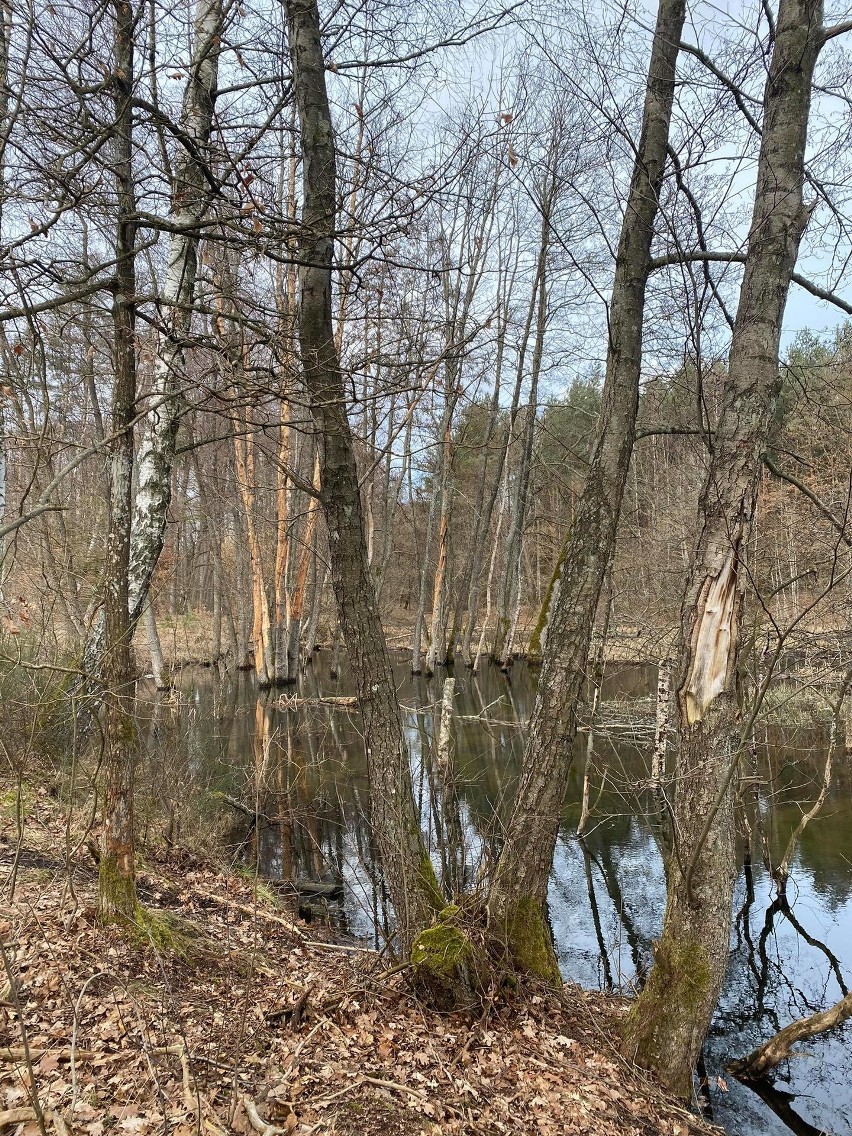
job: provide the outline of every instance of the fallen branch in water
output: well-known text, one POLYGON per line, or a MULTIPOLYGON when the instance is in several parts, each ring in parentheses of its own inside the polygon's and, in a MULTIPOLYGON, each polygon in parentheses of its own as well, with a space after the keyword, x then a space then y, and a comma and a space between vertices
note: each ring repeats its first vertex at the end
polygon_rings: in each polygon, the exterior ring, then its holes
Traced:
POLYGON ((757 1080, 790 1055, 792 1047, 795 1043, 821 1034, 852 1017, 852 994, 848 994, 829 1009, 798 1020, 786 1026, 748 1056, 727 1066, 728 1070, 741 1080, 757 1080))
POLYGON ((360 704, 358 697, 338 696, 331 696, 308 698, 293 696, 283 696, 278 703, 279 708, 285 710, 296 709, 307 706, 318 706, 323 705, 337 708, 350 709, 357 709, 360 704))

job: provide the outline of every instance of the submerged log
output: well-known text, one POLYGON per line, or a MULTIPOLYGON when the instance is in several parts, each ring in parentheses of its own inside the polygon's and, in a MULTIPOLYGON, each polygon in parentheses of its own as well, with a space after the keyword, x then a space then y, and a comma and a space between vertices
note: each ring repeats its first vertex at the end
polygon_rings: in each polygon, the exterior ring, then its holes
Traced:
POLYGON ((852 1017, 852 992, 826 1010, 797 1020, 785 1027, 743 1059, 731 1063, 728 1068, 738 1079, 747 1081, 759 1079, 785 1059, 791 1055, 792 1046, 796 1043, 822 1034, 852 1017))
POLYGON ((312 880, 304 878, 295 878, 290 880, 279 880, 267 881, 277 888, 285 891, 294 892, 299 895, 330 900, 339 900, 344 898, 344 885, 341 880, 323 881, 312 880))
POLYGON ((324 705, 344 709, 358 709, 361 700, 353 696, 323 696, 311 698, 306 698, 294 696, 282 696, 279 700, 278 705, 280 709, 285 710, 298 709, 302 707, 324 705))

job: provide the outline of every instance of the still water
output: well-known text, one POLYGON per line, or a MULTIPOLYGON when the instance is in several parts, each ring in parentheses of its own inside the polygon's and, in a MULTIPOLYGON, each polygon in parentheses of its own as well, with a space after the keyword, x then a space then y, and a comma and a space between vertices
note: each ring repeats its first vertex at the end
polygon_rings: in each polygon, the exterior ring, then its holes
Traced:
MULTIPOLYGON (((159 795, 178 818, 189 801, 212 816, 223 807, 233 820, 232 854, 255 863, 267 878, 343 882, 342 897, 323 901, 326 916, 342 930, 381 943, 391 924, 368 832, 369 798, 365 759, 357 712, 321 702, 282 710, 275 695, 259 695, 248 674, 220 679, 210 671, 185 671, 170 699, 140 699, 151 776, 160 780, 159 795), (224 794, 266 816, 256 827, 215 794, 224 794)), ((848 759, 836 763, 835 784, 819 818, 806 829, 794 861, 785 904, 779 900, 758 848, 737 883, 727 980, 704 1056, 712 1116, 732 1134, 852 1133, 852 1024, 807 1044, 796 1059, 778 1069, 769 1104, 724 1073, 724 1064, 796 1018, 826 1007, 845 994, 852 969, 852 773, 848 759)), ((663 866, 641 786, 648 774, 656 668, 611 666, 604 680, 601 730, 579 735, 549 891, 550 917, 564 977, 591 988, 631 992, 650 966, 652 941, 660 932, 665 894, 663 866), (581 840, 576 833, 586 757, 590 757, 592 817, 581 840)), ((473 887, 495 848, 512 802, 537 675, 519 663, 508 680, 495 668, 457 673, 453 732, 458 780, 457 809, 448 808, 433 791, 432 760, 443 678, 412 677, 402 658, 395 669, 422 823, 437 871, 473 887)), ((774 862, 778 861, 803 809, 818 796, 827 740, 826 728, 768 726, 758 730, 760 784, 751 797, 751 827, 762 828, 774 862)), ((325 656, 319 656, 297 691, 302 699, 353 694, 347 675, 331 680, 325 656)))

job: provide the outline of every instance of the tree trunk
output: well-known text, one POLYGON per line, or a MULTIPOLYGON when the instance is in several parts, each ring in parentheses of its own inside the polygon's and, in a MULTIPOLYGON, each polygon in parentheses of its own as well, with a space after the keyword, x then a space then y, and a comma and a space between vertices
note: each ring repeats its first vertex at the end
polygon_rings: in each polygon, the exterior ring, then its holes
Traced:
POLYGON ((162 301, 167 314, 154 364, 154 379, 151 394, 152 408, 147 417, 138 456, 138 471, 132 530, 130 594, 131 614, 138 619, 164 542, 182 390, 185 340, 189 331, 195 291, 200 220, 204 217, 209 190, 207 183, 207 160, 218 80, 218 65, 222 19, 222 0, 197 0, 192 51, 179 126, 188 143, 178 143, 175 160, 173 205, 175 229, 170 238, 162 301))
POLYGON ((113 76, 115 117, 114 156, 118 210, 116 229, 116 286, 112 308, 115 370, 111 424, 109 522, 107 538, 104 595, 103 683, 104 795, 103 836, 99 872, 99 901, 101 917, 105 922, 134 920, 137 906, 134 858, 133 786, 135 738, 132 714, 131 622, 129 610, 129 571, 134 444, 132 426, 136 394, 135 325, 135 200, 133 188, 132 94, 134 78, 134 12, 128 0, 114 0, 115 22, 115 59, 113 76))
POLYGON ((691 1096, 693 1071, 720 993, 728 957, 732 894, 736 870, 733 784, 741 750, 734 682, 746 576, 743 565, 754 514, 762 460, 780 388, 778 363, 779 341, 788 288, 809 214, 802 201, 805 147, 813 74, 821 42, 822 0, 780 0, 773 54, 765 88, 763 129, 747 255, 719 423, 714 434, 711 462, 699 504, 698 535, 681 611, 678 701, 680 738, 672 810, 673 855, 669 864, 667 910, 651 974, 625 1025, 625 1053, 656 1072, 665 1085, 684 1098, 691 1096))
MULTIPOLYGON (((290 681, 295 683, 299 676, 302 633, 302 625, 305 595, 310 567, 315 563, 315 552, 314 547, 319 507, 316 497, 310 497, 307 509, 307 515, 298 565, 290 602, 290 624, 287 650, 290 681)), ((315 457, 312 479, 312 488, 318 492, 320 488, 320 475, 319 458, 315 457)))
MULTIPOLYGON (((131 538, 129 596, 131 618, 137 621, 142 612, 150 584, 164 543, 180 410, 185 339, 189 329, 196 282, 199 223, 206 209, 206 163, 218 77, 219 41, 222 17, 222 0, 198 0, 195 15, 195 36, 179 127, 187 143, 179 142, 175 159, 173 208, 175 229, 170 238, 167 265, 161 300, 167 313, 155 362, 149 410, 137 459, 137 478, 131 538)), ((97 620, 90 630, 83 650, 87 671, 97 675, 103 650, 104 621, 97 620)))
POLYGON ((576 720, 600 590, 613 553, 616 529, 631 455, 638 401, 645 292, 651 265, 651 245, 665 167, 678 52, 685 13, 685 0, 661 0, 651 55, 643 121, 619 245, 609 315, 609 343, 606 375, 594 449, 552 613, 543 667, 532 715, 517 799, 491 885, 488 908, 492 936, 504 943, 516 964, 558 982, 559 975, 544 911, 548 884, 577 724, 576 720))
POLYGON ((254 651, 254 667, 259 685, 264 688, 272 684, 274 676, 274 645, 264 571, 262 547, 256 523, 256 497, 255 442, 247 419, 240 416, 238 420, 243 428, 234 435, 235 460, 238 484, 244 511, 249 553, 253 610, 251 638, 254 651))
MULTIPOLYGON (((519 363, 519 380, 522 373, 533 317, 535 313, 535 333, 529 395, 520 436, 521 450, 518 461, 498 599, 497 625, 491 653, 492 659, 505 669, 510 661, 514 609, 520 601, 520 549, 526 514, 537 412, 538 386, 541 368, 547 317, 546 269, 551 230, 550 216, 555 195, 555 186, 543 187, 541 234, 536 273, 530 299, 527 328, 519 363)), ((514 414, 509 434, 514 434, 516 426, 514 414)))
POLYGON ((334 339, 332 315, 332 270, 336 200, 336 178, 333 128, 325 84, 325 70, 316 0, 286 0, 289 44, 303 155, 303 213, 300 234, 299 302, 299 336, 304 379, 315 424, 320 461, 321 503, 328 527, 332 584, 362 711, 371 793, 372 823, 380 851, 382 867, 395 910, 401 951, 407 955, 416 937, 445 902, 421 836, 393 677, 368 561, 359 486, 341 372, 334 339))
POLYGON ((143 617, 151 658, 152 674, 158 691, 168 690, 171 685, 170 678, 164 660, 162 648, 155 615, 152 603, 149 601, 145 607, 143 617))

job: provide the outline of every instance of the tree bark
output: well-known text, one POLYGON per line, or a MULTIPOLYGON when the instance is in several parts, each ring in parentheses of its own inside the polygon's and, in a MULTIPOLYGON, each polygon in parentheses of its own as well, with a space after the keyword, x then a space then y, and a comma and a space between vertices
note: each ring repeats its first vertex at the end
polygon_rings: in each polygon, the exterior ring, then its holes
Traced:
POLYGON ((617 523, 632 450, 638 401, 645 291, 651 267, 651 245, 665 167, 679 47, 685 14, 685 0, 661 0, 651 54, 642 126, 618 249, 610 310, 607 367, 594 450, 552 612, 543 667, 532 715, 517 798, 490 890, 488 912, 492 935, 504 944, 516 964, 558 982, 559 975, 544 912, 549 877, 577 726, 577 715, 600 590, 613 553, 617 523))
POLYGON ((788 288, 809 214, 802 201, 805 147, 814 69, 821 44, 822 0, 781 0, 771 63, 765 87, 762 135, 747 255, 719 423, 714 434, 710 465, 699 504, 698 534, 681 610, 678 695, 679 741, 672 812, 673 854, 669 863, 666 918, 649 979, 625 1023, 624 1052, 653 1070, 674 1093, 688 1099, 692 1091, 692 1075, 719 995, 727 963, 733 886, 736 872, 733 782, 741 751, 734 684, 746 575, 743 566, 755 509, 762 459, 780 390, 779 341, 788 288))
POLYGON ((134 77, 134 13, 130 0, 114 0, 115 32, 113 76, 115 118, 113 146, 117 204, 116 239, 116 285, 112 308, 115 368, 111 428, 109 517, 104 592, 103 686, 104 804, 102 847, 99 869, 99 901, 101 917, 105 922, 134 920, 137 906, 134 855, 133 787, 135 736, 132 714, 131 620, 129 609, 129 570, 134 447, 132 427, 136 394, 135 323, 135 199, 133 185, 132 97, 134 77))
POLYGON ((361 705, 371 791, 371 816, 384 874, 395 909, 400 949, 407 955, 417 934, 445 902, 421 836, 393 678, 368 560, 357 472, 332 319, 332 268, 336 203, 336 174, 333 130, 325 82, 317 0, 286 0, 289 45, 303 156, 303 213, 299 239, 299 337, 304 380, 316 429, 320 463, 321 502, 328 530, 332 584, 361 705))
MULTIPOLYGON (((142 613, 149 588, 164 542, 171 489, 177 429, 182 401, 183 361, 195 292, 199 223, 205 212, 207 199, 205 170, 218 80, 218 61, 222 15, 222 0, 197 0, 193 48, 179 126, 185 140, 178 143, 174 174, 173 217, 175 228, 171 236, 161 302, 167 312, 155 361, 149 409, 137 458, 137 484, 134 503, 130 555, 129 601, 131 618, 137 621, 142 613)), ((103 650, 104 622, 98 619, 89 631, 84 648, 86 670, 97 675, 103 650)))

